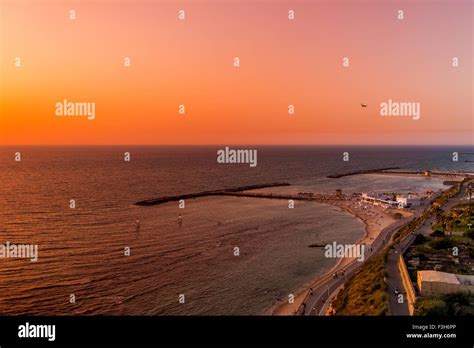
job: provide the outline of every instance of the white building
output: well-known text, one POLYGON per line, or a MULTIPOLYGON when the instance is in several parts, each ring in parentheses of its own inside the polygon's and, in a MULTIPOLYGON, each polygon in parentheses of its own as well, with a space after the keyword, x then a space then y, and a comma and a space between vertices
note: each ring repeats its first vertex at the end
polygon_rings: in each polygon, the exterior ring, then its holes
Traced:
POLYGON ((398 195, 395 200, 399 203, 400 207, 404 207, 402 208, 422 205, 422 198, 418 196, 409 194, 408 196, 402 195, 398 195))
POLYGON ((390 207, 399 207, 399 203, 390 199, 389 196, 385 195, 370 195, 366 193, 362 193, 361 200, 375 205, 380 205, 390 207))
POLYGON ((422 205, 424 198, 414 195, 410 194, 406 195, 397 195, 395 200, 393 200, 393 196, 388 194, 374 194, 362 193, 361 199, 365 202, 370 203, 374 205, 380 205, 387 208, 389 207, 404 208, 418 206, 422 205))

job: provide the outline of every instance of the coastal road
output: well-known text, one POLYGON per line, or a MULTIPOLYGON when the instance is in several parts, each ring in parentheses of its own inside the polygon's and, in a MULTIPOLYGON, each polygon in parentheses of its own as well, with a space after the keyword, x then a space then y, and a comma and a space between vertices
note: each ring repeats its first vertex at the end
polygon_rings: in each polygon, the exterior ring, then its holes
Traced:
POLYGON ((460 192, 443 206, 440 208, 444 211, 448 211, 454 206, 460 203, 461 203, 462 198, 466 196, 469 184, 473 182, 473 179, 470 179, 470 180, 464 183, 461 187, 460 192))
MULTIPOLYGON (((389 289, 389 303, 391 315, 409 315, 409 308, 407 299, 401 276, 399 270, 398 263, 400 254, 403 254, 413 242, 417 234, 427 236, 432 233, 432 225, 435 221, 435 216, 430 216, 427 220, 412 233, 404 238, 389 254, 386 264, 388 276, 387 281, 389 289), (395 293, 395 288, 404 295, 404 299, 403 303, 398 303, 398 294, 395 293)), ((461 188, 460 192, 454 197, 449 200, 445 205, 440 208, 444 211, 447 211, 456 205, 460 203, 462 199, 465 195, 467 190, 467 182, 461 188)))
POLYGON ((404 287, 399 270, 398 263, 400 254, 403 254, 406 250, 413 242, 417 234, 428 235, 432 232, 431 224, 434 222, 434 217, 432 216, 428 219, 412 233, 404 238, 399 244, 395 246, 395 249, 390 251, 387 260, 386 266, 388 275, 387 280, 387 284, 389 288, 389 297, 390 315, 409 315, 409 308, 404 287), (395 288, 404 295, 403 303, 398 303, 398 294, 395 293, 395 288))
MULTIPOLYGON (((313 287, 298 311, 297 314, 302 315, 320 315, 321 310, 331 293, 337 289, 361 267, 364 262, 360 262, 355 259, 349 264, 344 266, 340 266, 321 277, 317 283, 313 287), (335 272, 338 276, 336 277, 332 276, 335 272)), ((365 258, 366 260, 375 255, 378 255, 388 244, 394 232, 401 226, 410 221, 414 217, 406 217, 383 229, 379 235, 374 240, 371 244, 366 246, 366 253, 365 258)))

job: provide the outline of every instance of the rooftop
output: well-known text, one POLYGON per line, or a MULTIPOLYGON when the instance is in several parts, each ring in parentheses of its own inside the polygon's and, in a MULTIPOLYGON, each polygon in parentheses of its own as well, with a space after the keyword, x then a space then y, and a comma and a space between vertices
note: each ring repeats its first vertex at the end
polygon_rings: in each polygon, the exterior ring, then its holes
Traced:
POLYGON ((437 282, 455 284, 461 284, 455 274, 449 273, 430 270, 424 270, 422 271, 418 271, 418 277, 421 278, 421 281, 428 282, 437 282))

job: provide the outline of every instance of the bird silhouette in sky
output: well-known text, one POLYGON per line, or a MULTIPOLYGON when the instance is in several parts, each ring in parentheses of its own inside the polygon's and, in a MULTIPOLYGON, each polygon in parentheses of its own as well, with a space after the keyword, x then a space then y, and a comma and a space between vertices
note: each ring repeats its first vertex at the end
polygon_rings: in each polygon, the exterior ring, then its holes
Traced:
POLYGON ((367 107, 367 104, 365 104, 361 103, 362 108, 363 107, 367 107))

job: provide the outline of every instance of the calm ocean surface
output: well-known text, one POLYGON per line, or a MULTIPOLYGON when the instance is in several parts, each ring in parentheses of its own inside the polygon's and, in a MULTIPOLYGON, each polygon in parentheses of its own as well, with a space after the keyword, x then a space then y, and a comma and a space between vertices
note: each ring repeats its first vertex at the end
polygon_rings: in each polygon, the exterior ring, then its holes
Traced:
POLYGON ((291 191, 333 192, 339 187, 345 192, 379 191, 403 191, 444 188, 439 179, 362 175, 328 180, 325 175, 355 170, 394 166, 414 170, 474 171, 472 155, 461 155, 459 162, 452 162, 452 152, 474 152, 473 147, 258 147, 258 165, 254 169, 247 165, 217 164, 216 157, 217 146, 200 147, 134 146, 92 147, 0 147, 0 243, 39 244, 39 260, 0 258, 0 314, 62 315, 79 314, 148 315, 171 314, 258 314, 333 265, 335 261, 324 258, 322 249, 307 247, 314 243, 353 243, 364 235, 364 226, 359 220, 335 207, 322 204, 299 202, 294 210, 288 209, 286 201, 229 197, 211 197, 186 201, 186 209, 179 209, 177 202, 148 207, 133 206, 134 202, 149 198, 243 185, 285 181, 295 186, 284 189, 291 191), (350 152, 350 162, 342 162, 343 151, 350 152), (14 162, 14 154, 19 150, 22 155, 22 162, 14 162), (138 233, 133 226, 136 216, 142 225, 138 233), (131 163, 124 162, 123 153, 131 152, 131 163), (69 199, 76 199, 76 209, 69 209, 69 199), (185 294, 185 305, 178 302, 179 294, 185 294), (235 246, 240 247, 240 256, 233 256, 235 246), (69 303, 71 293, 76 296, 76 304, 69 303), (124 256, 125 247, 130 247, 131 256, 124 256), (184 218, 181 225, 177 223, 178 213, 184 218))

